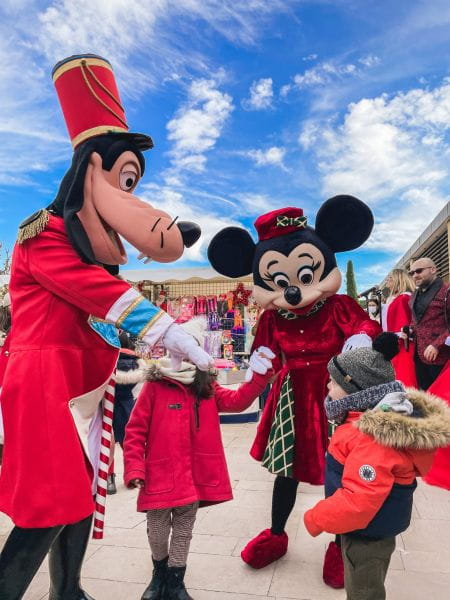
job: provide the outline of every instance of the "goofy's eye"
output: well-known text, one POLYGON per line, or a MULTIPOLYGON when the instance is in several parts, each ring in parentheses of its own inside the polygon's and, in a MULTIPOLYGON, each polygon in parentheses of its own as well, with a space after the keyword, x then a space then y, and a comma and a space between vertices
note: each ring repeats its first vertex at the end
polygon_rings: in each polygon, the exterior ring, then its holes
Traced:
POLYGON ((277 286, 281 288, 285 288, 289 287, 290 283, 290 281, 286 274, 282 273, 275 273, 273 276, 273 281, 277 286))
POLYGON ((137 173, 133 171, 128 170, 120 172, 120 188, 124 191, 129 191, 136 185, 138 178, 137 173))
POLYGON ((310 267, 303 267, 299 269, 298 274, 298 278, 301 283, 305 285, 309 285, 313 283, 314 277, 314 272, 312 268, 310 267))

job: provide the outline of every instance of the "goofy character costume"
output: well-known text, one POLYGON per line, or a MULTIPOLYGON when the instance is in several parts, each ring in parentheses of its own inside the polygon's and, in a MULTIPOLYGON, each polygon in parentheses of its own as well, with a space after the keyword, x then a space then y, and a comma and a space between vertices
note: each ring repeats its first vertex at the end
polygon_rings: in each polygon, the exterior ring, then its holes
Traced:
MULTIPOLYGON (((258 323, 253 347, 268 346, 276 355, 273 365, 278 374, 266 403, 251 452, 252 456, 276 476, 273 491, 271 528, 263 531, 246 546, 240 556, 253 568, 262 568, 283 556, 287 552, 288 542, 285 526, 295 502, 298 483, 322 484, 324 477, 324 460, 328 439, 328 425, 324 410, 328 379, 327 362, 343 349, 372 344, 370 340, 382 330, 351 297, 336 294, 341 284, 341 275, 336 263, 335 253, 357 248, 368 238, 373 226, 373 217, 369 208, 359 200, 350 196, 336 196, 325 202, 317 213, 315 229, 309 227, 301 209, 292 207, 276 210, 259 217, 254 224, 259 238, 257 245, 246 230, 233 227, 225 228, 214 237, 208 249, 210 262, 219 273, 232 277, 239 277, 253 272, 255 300, 265 309, 258 323)), ((334 541, 327 552, 324 574, 325 581, 334 583, 338 572, 338 587, 343 587, 343 566, 339 551, 334 541)))
POLYGON ((132 194, 145 169, 142 151, 154 146, 149 136, 129 132, 110 63, 95 55, 72 56, 56 65, 52 75, 75 151, 72 164, 63 179, 54 202, 22 223, 13 255, 10 288, 13 316, 1 397, 5 436, 5 445, 0 480, 0 510, 10 516, 15 525, 0 554, 0 599, 7 600, 21 599, 49 549, 50 600, 93 600, 80 587, 80 572, 92 522, 94 495, 97 491, 94 537, 101 537, 106 493, 106 474, 111 433, 113 388, 109 385, 120 349, 116 328, 124 329, 153 346, 160 339, 177 363, 186 356, 202 370, 208 370, 212 360, 184 330, 127 283, 114 276, 127 259, 119 234, 149 259, 165 262, 175 261, 201 234, 194 223, 179 222, 132 194))

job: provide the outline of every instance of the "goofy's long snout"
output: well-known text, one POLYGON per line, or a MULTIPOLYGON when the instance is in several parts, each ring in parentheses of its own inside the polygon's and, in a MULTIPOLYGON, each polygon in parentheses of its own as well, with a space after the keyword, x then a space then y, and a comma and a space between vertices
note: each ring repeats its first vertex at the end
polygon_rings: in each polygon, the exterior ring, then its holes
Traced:
POLYGON ((199 226, 192 222, 184 221, 178 222, 178 227, 181 232, 183 242, 185 247, 189 248, 194 245, 199 238, 201 234, 201 230, 199 226))

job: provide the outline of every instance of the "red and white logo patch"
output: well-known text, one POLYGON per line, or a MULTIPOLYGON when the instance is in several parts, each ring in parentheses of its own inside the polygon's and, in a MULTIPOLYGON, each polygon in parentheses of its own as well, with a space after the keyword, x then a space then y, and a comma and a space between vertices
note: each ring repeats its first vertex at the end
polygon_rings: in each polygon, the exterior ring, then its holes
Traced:
POLYGON ((360 478, 364 481, 371 482, 375 480, 376 476, 376 472, 374 468, 370 465, 364 464, 366 465, 362 465, 359 469, 359 474, 360 478))

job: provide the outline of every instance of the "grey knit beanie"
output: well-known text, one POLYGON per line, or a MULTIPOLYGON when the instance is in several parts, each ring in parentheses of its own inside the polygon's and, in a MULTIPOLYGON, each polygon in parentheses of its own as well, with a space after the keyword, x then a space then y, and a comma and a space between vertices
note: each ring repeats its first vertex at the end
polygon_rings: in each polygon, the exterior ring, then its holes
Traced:
POLYGON ((371 348, 364 347, 348 351, 332 358, 328 364, 328 370, 331 376, 349 395, 368 388, 395 381, 395 373, 390 361, 398 352, 398 339, 395 334, 386 332, 381 334, 375 339, 371 348))

